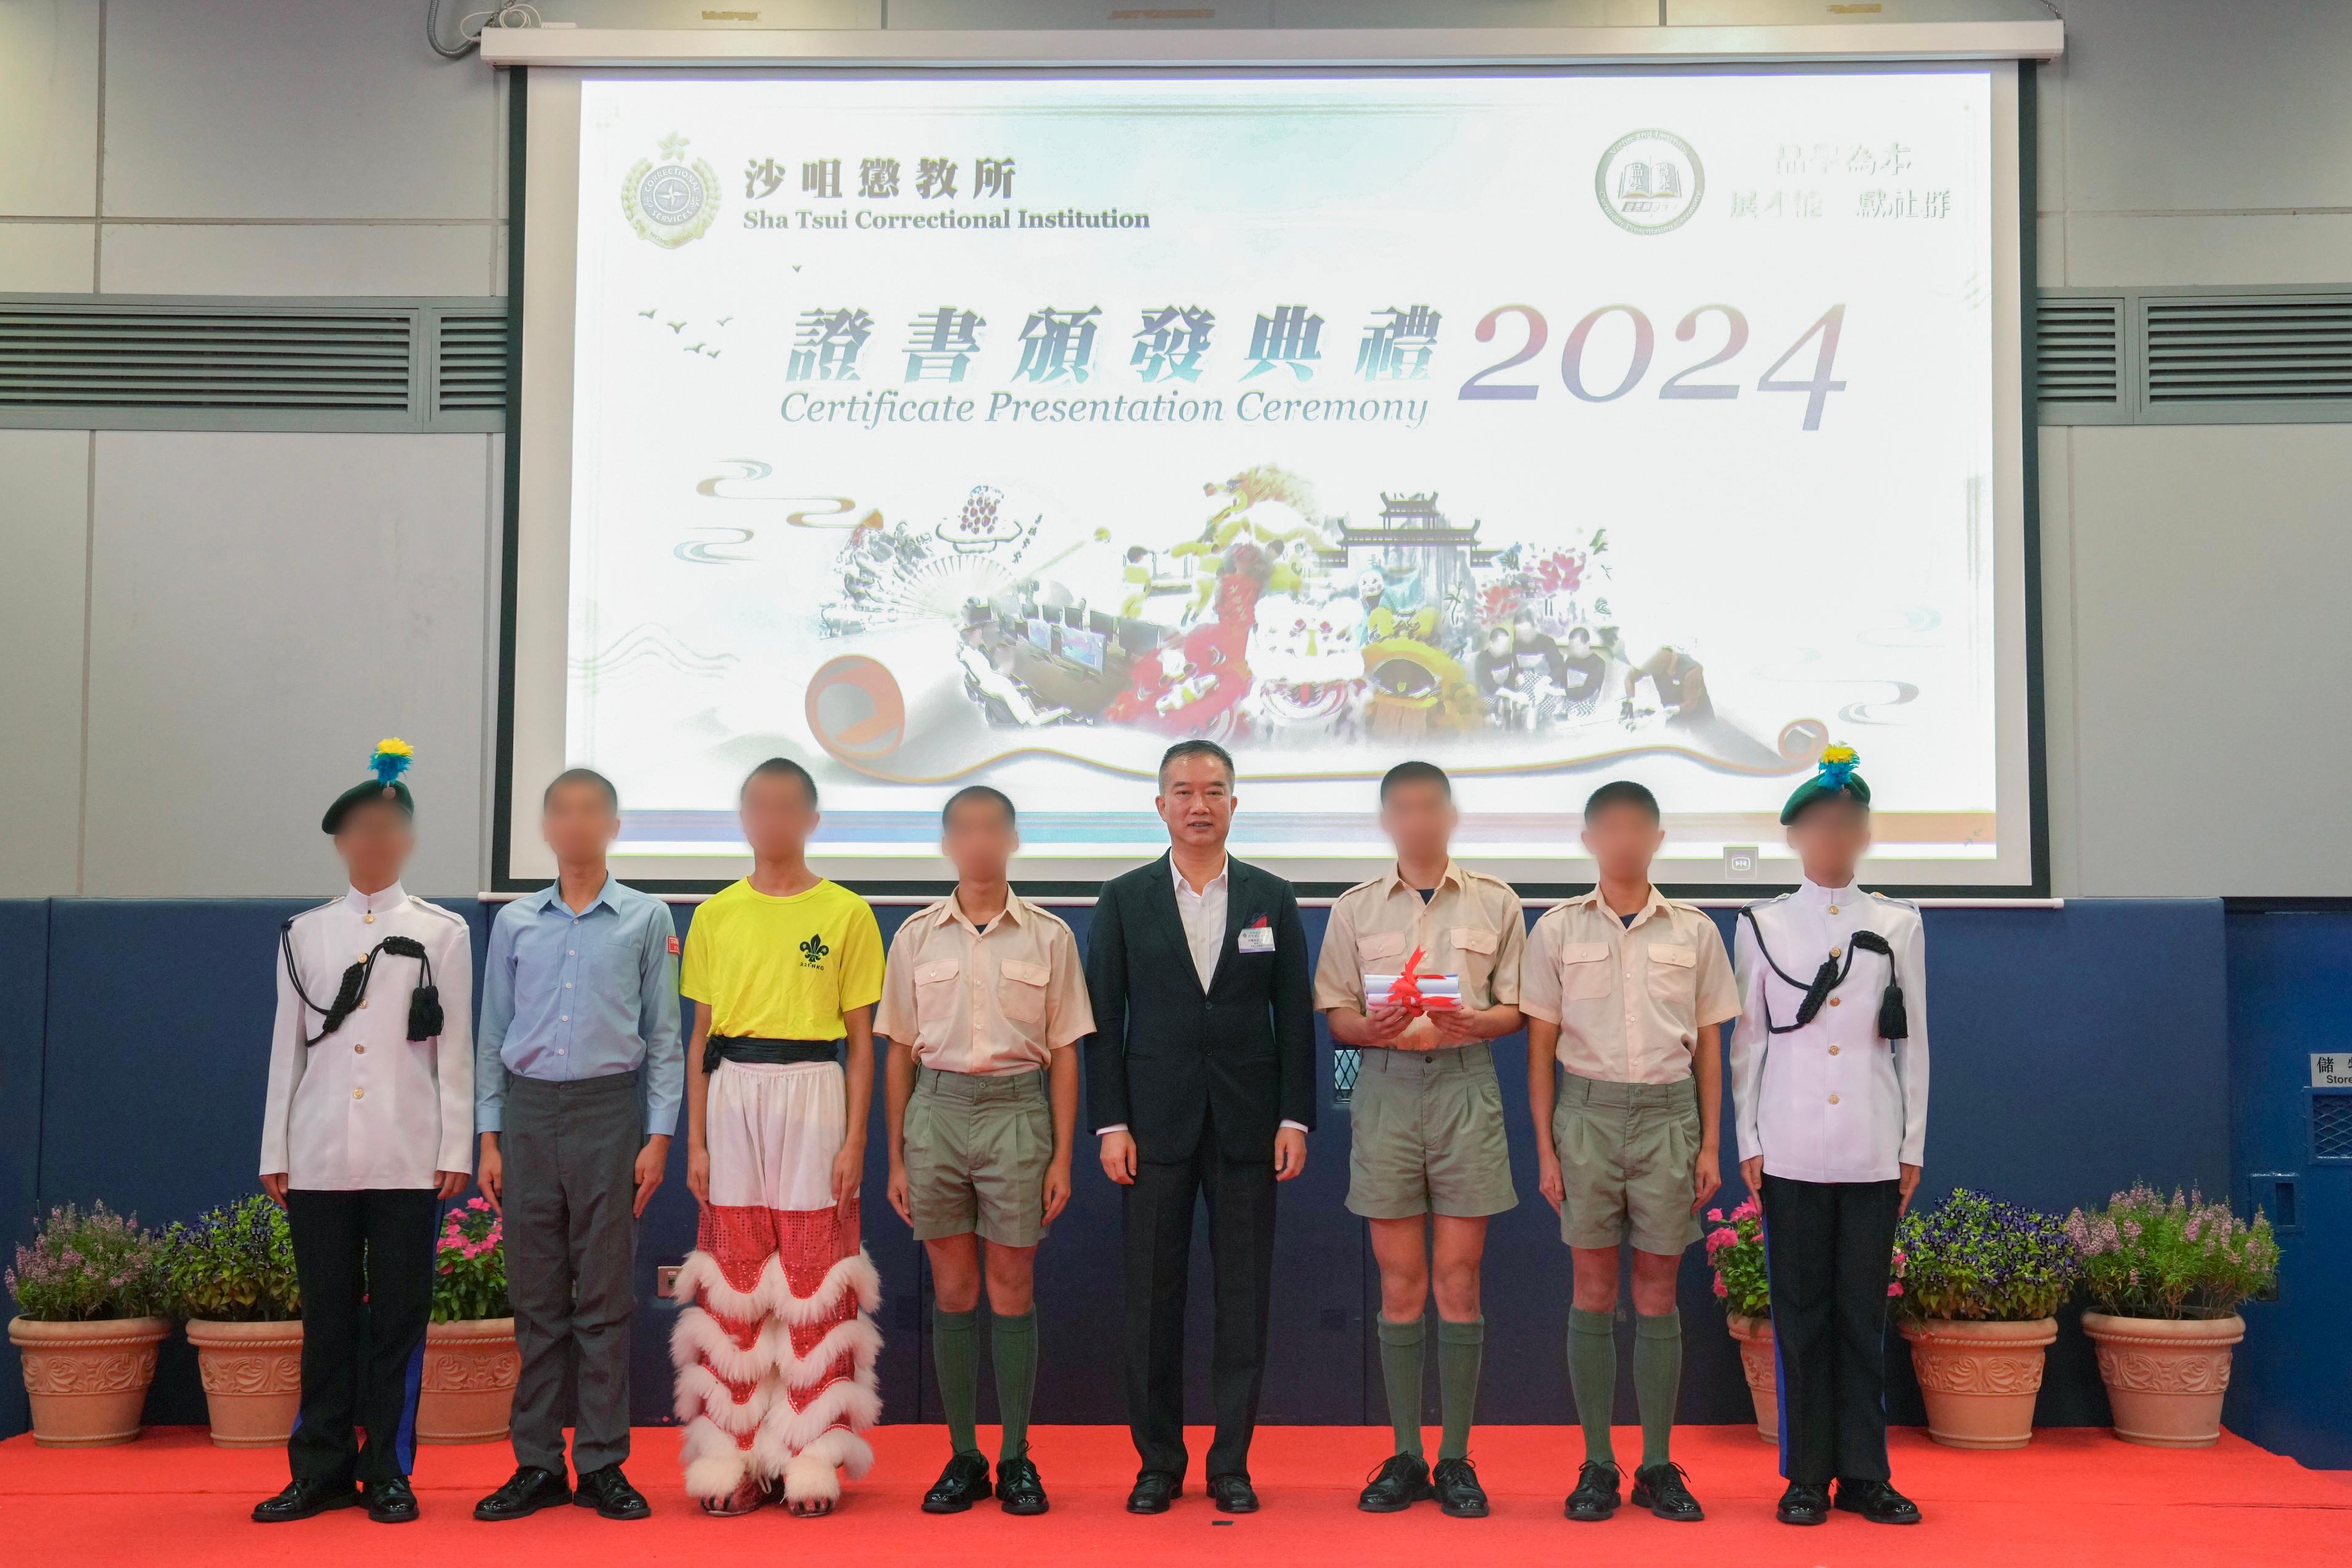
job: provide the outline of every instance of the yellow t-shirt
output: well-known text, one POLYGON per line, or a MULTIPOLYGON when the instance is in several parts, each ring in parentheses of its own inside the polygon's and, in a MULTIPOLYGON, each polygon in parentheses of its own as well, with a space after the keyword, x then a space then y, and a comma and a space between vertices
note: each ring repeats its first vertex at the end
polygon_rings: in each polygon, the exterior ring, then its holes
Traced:
POLYGON ((782 898, 759 893, 745 880, 730 884, 702 905, 690 921, 681 967, 681 989, 687 998, 711 1007, 713 1033, 730 1037, 827 1041, 844 1037, 842 1013, 876 1003, 883 988, 884 951, 873 910, 862 898, 827 879, 799 894, 782 898))

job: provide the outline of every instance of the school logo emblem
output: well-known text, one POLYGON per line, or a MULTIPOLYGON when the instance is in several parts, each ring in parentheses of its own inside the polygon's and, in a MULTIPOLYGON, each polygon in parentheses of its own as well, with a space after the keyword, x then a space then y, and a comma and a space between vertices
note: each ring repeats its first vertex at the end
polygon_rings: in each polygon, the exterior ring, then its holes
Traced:
POLYGON ((1648 235, 1666 233, 1684 225, 1698 208, 1705 190, 1704 166, 1690 143, 1670 131, 1645 128, 1622 136, 1603 153, 1596 168, 1594 188, 1599 204, 1612 221, 1633 234, 1648 235))
POLYGON ((821 934, 814 934, 799 945, 799 949, 803 956, 804 967, 821 968, 824 958, 828 956, 831 950, 823 939, 821 934))
POLYGON ((677 248, 705 234, 718 214, 720 190, 715 172, 706 160, 684 161, 688 140, 673 133, 658 143, 659 163, 653 157, 640 159, 625 175, 621 194, 625 214, 640 236, 666 248, 677 248))

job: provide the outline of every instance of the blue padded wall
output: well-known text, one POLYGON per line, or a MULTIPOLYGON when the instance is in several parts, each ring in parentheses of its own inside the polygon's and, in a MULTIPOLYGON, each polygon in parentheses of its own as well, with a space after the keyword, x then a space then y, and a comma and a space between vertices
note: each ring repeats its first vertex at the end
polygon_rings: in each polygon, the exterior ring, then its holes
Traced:
MULTIPOLYGON (((1929 911, 1929 1001, 1936 1073, 1927 1195, 1963 1183, 2046 1207, 2095 1200, 2137 1175, 2221 1187, 2231 1168, 2222 908, 2215 902, 2079 901, 2063 909, 1929 911)), ((97 1197, 165 1221, 253 1189, 278 923, 302 903, 64 900, 0 905, 0 1198, 14 1224, 39 1203, 97 1197)), ((1349 1118, 1328 1102, 1328 1051, 1318 1060, 1327 1099, 1305 1176, 1282 1190, 1272 1357, 1263 1411, 1269 1422, 1358 1423, 1383 1418, 1370 1330, 1378 1298, 1362 1224, 1344 1210, 1349 1118)), ((1523 1039, 1496 1042, 1522 1205, 1495 1222, 1486 1278, 1489 1345, 1483 1415, 1495 1421, 1561 1422, 1571 1418, 1560 1354, 1569 1260, 1534 1183, 1526 1120, 1523 1039)), ((1039 1298, 1045 1344, 1039 1420, 1119 1423, 1118 1191, 1098 1175, 1087 1139, 1077 1153, 1075 1198, 1041 1253, 1039 1298)), ((891 1418, 938 1418, 928 1365, 919 1249, 887 1206, 878 1095, 869 1131, 864 1203, 867 1236, 884 1279, 882 1385, 891 1418)), ((641 1421, 667 1420, 668 1307, 653 1296, 655 1270, 690 1248, 695 1220, 680 1144, 640 1241, 635 1405, 641 1421)), ((1685 1267, 1685 1419, 1727 1422, 1748 1418, 1746 1392, 1696 1249, 1685 1267)), ((2044 1423, 2100 1422, 2105 1410, 2087 1350, 2074 1334, 2061 1339, 2039 1413, 2044 1423)), ((169 1354, 149 1415, 156 1421, 201 1420, 202 1399, 184 1347, 169 1354)), ((1204 1234, 1195 1248, 1194 1411, 1205 1415, 1207 1266, 1204 1234)), ((1896 1419, 1919 1418, 1900 1342, 1890 1352, 1896 1419)), ((0 1433, 21 1427, 23 1399, 13 1385, 0 1404, 0 1433)), ((1724 1128, 1727 1207, 1739 1197, 1731 1130, 1724 1128)), ((479 953, 491 911, 463 900, 479 953)), ((1066 910, 1084 942, 1088 911, 1066 910)), ((880 911, 886 938, 906 911, 880 911)), ((1308 911, 1309 939, 1319 940, 1322 915, 1308 911)))

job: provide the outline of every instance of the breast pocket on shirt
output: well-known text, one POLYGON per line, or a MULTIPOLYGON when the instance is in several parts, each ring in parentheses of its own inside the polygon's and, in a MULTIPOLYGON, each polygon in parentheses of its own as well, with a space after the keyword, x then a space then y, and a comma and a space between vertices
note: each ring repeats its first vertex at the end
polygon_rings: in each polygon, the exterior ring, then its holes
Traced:
MULTIPOLYGON (((1447 934, 1454 953, 1458 977, 1464 996, 1470 998, 1489 997, 1494 967, 1500 937, 1497 932, 1475 927, 1454 927, 1447 934)), ((1479 1005, 1474 999, 1469 1005, 1479 1005)))
POLYGON ((1402 933, 1360 935, 1355 940, 1355 952, 1360 979, 1363 974, 1392 974, 1400 972, 1408 950, 1407 937, 1402 933))
POLYGON ((1612 950, 1608 943, 1565 943, 1559 951, 1563 1000, 1601 999, 1610 994, 1612 950))
POLYGON ((1024 1025, 1041 1025, 1045 1022, 1050 970, 1046 965, 1007 959, 999 964, 998 998, 1000 1009, 1010 1021, 1024 1025))
POLYGON ((919 965, 915 977, 918 1021, 922 1024, 944 1024, 953 1014, 957 1002, 961 967, 960 959, 949 958, 919 965))
POLYGON ((1689 946, 1654 943, 1648 947, 1648 983, 1652 995, 1676 1018, 1687 1017, 1694 1004, 1696 950, 1689 946))

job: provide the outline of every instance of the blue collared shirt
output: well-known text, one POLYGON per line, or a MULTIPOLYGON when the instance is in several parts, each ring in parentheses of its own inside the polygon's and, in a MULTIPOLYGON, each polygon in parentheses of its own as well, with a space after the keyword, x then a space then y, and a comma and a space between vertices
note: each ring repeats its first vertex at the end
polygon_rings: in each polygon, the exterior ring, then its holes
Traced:
POLYGON ((684 1093, 675 923, 666 904, 609 877, 586 910, 576 914, 563 902, 559 885, 512 901, 498 914, 490 936, 476 1054, 476 1130, 499 1132, 508 1074, 567 1082, 643 1068, 647 1134, 673 1135, 684 1093))

